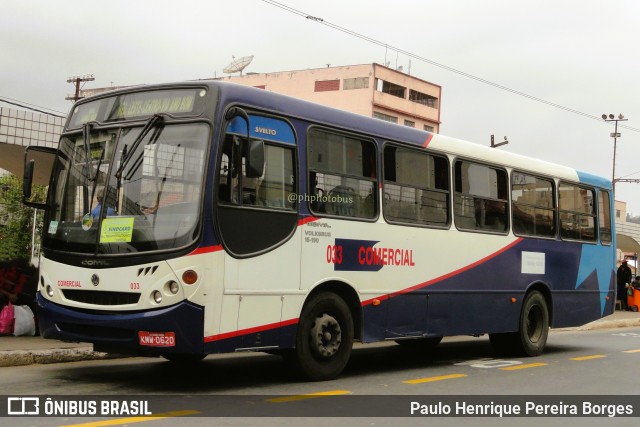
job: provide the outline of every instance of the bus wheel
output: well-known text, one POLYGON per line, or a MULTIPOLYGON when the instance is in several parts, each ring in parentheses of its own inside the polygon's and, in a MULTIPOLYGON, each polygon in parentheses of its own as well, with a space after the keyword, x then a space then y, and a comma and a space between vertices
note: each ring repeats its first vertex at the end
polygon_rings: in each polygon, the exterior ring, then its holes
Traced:
POLYGON ((533 356, 539 356, 544 350, 548 336, 549 326, 549 314, 547 304, 543 295, 537 291, 533 291, 525 297, 520 317, 519 325, 519 331, 512 333, 490 334, 490 341, 496 350, 502 353, 509 353, 518 355, 533 356))
POLYGON ((186 364, 195 363, 201 361, 208 355, 204 354, 165 354, 161 356, 172 363, 181 364, 186 364))
POLYGON ((343 371, 350 357, 353 343, 354 329, 352 315, 346 303, 338 296, 332 293, 324 292, 313 297, 308 303, 303 310, 297 332, 294 359, 295 365, 300 374, 310 380, 319 381, 334 379, 343 371))

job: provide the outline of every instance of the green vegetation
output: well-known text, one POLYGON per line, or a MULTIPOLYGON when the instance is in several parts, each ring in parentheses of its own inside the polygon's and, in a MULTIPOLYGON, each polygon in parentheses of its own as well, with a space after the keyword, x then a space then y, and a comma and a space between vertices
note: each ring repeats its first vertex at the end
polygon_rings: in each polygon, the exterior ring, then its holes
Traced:
MULTIPOLYGON (((32 235, 34 215, 34 209, 22 205, 22 180, 14 175, 0 177, 0 261, 15 260, 22 260, 29 261, 31 254, 32 235)), ((32 200, 44 201, 46 197, 46 186, 34 186, 32 200)), ((41 234, 42 222, 41 215, 36 224, 37 237, 41 234)))

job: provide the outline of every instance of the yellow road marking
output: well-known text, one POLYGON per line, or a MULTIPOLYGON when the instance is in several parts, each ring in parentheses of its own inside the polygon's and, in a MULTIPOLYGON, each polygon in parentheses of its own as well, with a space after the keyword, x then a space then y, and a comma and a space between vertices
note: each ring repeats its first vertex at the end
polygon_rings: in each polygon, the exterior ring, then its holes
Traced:
POLYGON ((572 358, 569 360, 580 361, 595 359, 608 357, 605 355, 590 355, 592 356, 587 356, 572 358))
POLYGON ((547 364, 545 363, 531 363, 529 364, 525 364, 507 367, 501 368, 499 369, 509 371, 524 369, 538 367, 543 366, 547 366, 547 364))
POLYGON ((97 427, 119 425, 150 421, 154 421, 160 419, 170 418, 191 415, 199 414, 201 411, 191 410, 181 410, 177 411, 173 411, 146 416, 133 417, 107 420, 85 423, 62 426, 60 427, 97 427))
POLYGON ((312 393, 299 395, 287 396, 277 398, 267 399, 268 402, 275 403, 281 403, 295 401, 310 399, 329 396, 342 395, 351 394, 352 392, 345 390, 335 390, 331 391, 312 393))
POLYGON ((640 349, 636 349, 634 350, 630 350, 622 351, 625 353, 639 353, 640 351, 640 349))
POLYGON ((431 377, 417 379, 411 380, 403 381, 403 383, 412 384, 416 384, 432 382, 440 381, 444 380, 460 378, 468 376, 465 374, 449 374, 451 375, 446 375, 431 377))

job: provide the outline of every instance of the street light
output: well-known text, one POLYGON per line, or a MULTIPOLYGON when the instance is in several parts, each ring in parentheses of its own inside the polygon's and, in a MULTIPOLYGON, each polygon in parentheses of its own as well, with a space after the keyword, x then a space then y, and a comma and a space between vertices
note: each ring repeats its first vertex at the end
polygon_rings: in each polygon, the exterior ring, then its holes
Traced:
POLYGON ((624 118, 623 114, 619 114, 618 119, 612 114, 607 115, 602 113, 603 120, 607 122, 615 122, 615 126, 614 133, 609 134, 614 140, 613 166, 612 177, 612 188, 615 198, 615 186, 616 182, 615 175, 616 152, 617 144, 617 138, 622 136, 618 131, 618 121, 625 121, 629 120, 624 118))

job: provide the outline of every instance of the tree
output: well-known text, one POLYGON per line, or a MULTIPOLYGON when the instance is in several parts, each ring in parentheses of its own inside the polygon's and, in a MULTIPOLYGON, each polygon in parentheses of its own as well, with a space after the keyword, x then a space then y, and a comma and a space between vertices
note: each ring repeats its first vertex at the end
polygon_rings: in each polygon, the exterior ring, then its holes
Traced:
MULTIPOLYGON (((22 180, 14 175, 0 177, 0 261, 15 260, 23 260, 27 261, 30 260, 34 213, 32 208, 27 207, 22 204, 22 180)), ((46 192, 45 187, 41 186, 34 186, 34 199, 44 201, 46 192)), ((42 226, 42 222, 40 220, 36 228, 39 236, 42 226)))

